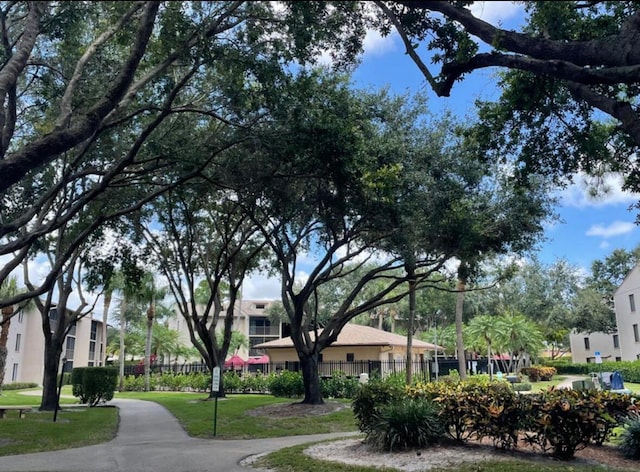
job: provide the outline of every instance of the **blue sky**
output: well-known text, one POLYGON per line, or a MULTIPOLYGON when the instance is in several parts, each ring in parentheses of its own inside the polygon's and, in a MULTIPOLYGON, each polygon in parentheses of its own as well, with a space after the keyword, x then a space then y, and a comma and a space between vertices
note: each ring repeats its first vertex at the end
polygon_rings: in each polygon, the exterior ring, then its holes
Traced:
MULTIPOLYGON (((548 227, 545 236, 547 241, 542 244, 538 256, 544 263, 551 263, 562 257, 579 266, 588 267, 593 260, 605 257, 615 248, 633 249, 640 241, 640 231, 634 222, 638 211, 629 211, 629 206, 639 200, 640 196, 622 192, 620 188, 621 178, 612 175, 608 180, 610 192, 599 199, 590 198, 586 192, 585 177, 579 175, 575 177, 576 184, 559 193, 561 204, 556 208, 562 220, 548 227)), ((395 92, 423 92, 428 96, 430 109, 435 111, 450 110, 459 116, 472 116, 474 99, 491 99, 499 96, 495 78, 495 70, 486 70, 473 73, 463 81, 455 85, 449 98, 439 98, 433 93, 413 62, 404 52, 404 47, 398 37, 383 38, 370 34, 362 64, 354 73, 353 78, 358 84, 375 87, 388 86, 395 92)), ((524 20, 523 7, 509 2, 477 2, 473 9, 475 14, 489 22, 507 28, 515 27, 524 20)))
MULTIPOLYGON (((604 258, 617 248, 634 249, 640 242, 640 229, 634 224, 638 211, 629 210, 630 205, 640 200, 640 196, 622 192, 620 176, 611 176, 607 181, 609 193, 597 199, 589 197, 585 183, 585 176, 576 175, 572 186, 559 192, 560 203, 555 209, 560 217, 559 221, 547 226, 543 240, 536 255, 544 264, 551 264, 562 258, 586 272, 594 260, 604 258)), ((473 105, 476 98, 495 99, 499 97, 499 91, 496 85, 495 70, 486 70, 475 72, 455 85, 449 98, 439 98, 432 91, 416 66, 404 52, 404 47, 399 37, 394 34, 385 38, 371 31, 367 36, 361 63, 352 76, 356 86, 375 89, 387 86, 395 93, 423 93, 427 96, 430 110, 436 112, 450 110, 460 117, 473 116, 473 105)), ((524 12, 522 6, 509 2, 476 2, 472 8, 474 14, 495 25, 500 25, 504 28, 515 28, 524 21, 524 12)), ((277 283, 262 276, 254 276, 245 286, 245 298, 278 298, 277 283)))

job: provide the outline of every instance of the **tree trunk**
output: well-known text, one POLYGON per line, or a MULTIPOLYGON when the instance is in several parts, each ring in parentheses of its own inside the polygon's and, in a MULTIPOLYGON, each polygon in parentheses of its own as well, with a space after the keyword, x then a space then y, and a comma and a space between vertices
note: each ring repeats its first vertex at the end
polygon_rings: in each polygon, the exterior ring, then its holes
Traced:
POLYGON ((6 361, 8 353, 7 347, 9 331, 11 322, 11 317, 13 314, 13 306, 9 306, 2 308, 2 320, 4 323, 0 327, 0 395, 2 392, 2 387, 3 385, 6 367, 6 361))
POLYGON ((493 380, 493 372, 492 353, 491 344, 489 341, 487 344, 488 346, 487 350, 488 348, 487 354, 488 352, 487 359, 488 363, 487 367, 490 381, 493 380))
POLYGON ((60 341, 52 337, 50 342, 45 342, 44 364, 43 389, 40 410, 45 411, 52 411, 56 409, 58 399, 57 396, 57 378, 62 350, 64 340, 60 341))
POLYGON ((412 348, 414 324, 416 305, 416 295, 415 280, 413 279, 409 281, 409 318, 408 323, 406 363, 406 384, 411 386, 412 380, 413 356, 412 348))
POLYGON ((121 393, 124 389, 124 377, 125 355, 125 336, 126 332, 125 327, 126 323, 125 318, 125 314, 127 306, 127 301, 125 296, 121 305, 120 312, 120 333, 119 360, 119 382, 118 389, 121 393))
POLYGON ((106 359, 107 337, 107 332, 108 318, 112 297, 112 290, 107 290, 104 295, 103 308, 103 315, 102 338, 102 349, 101 353, 100 360, 102 366, 106 366, 106 359))
POLYGON ((304 398, 301 403, 306 404, 317 405, 324 404, 321 391, 320 378, 318 371, 318 356, 315 352, 309 355, 299 353, 299 357, 302 370, 304 387, 304 398))
POLYGON ((457 287, 455 319, 456 331, 456 350, 458 358, 458 363, 460 378, 465 381, 466 378, 466 360, 463 336, 463 314, 464 296, 466 284, 465 280, 461 278, 458 278, 457 287))
POLYGON ((150 372, 151 350, 152 335, 153 329, 154 314, 153 301, 147 312, 147 331, 146 335, 145 358, 144 368, 145 372, 145 391, 150 391, 150 372))

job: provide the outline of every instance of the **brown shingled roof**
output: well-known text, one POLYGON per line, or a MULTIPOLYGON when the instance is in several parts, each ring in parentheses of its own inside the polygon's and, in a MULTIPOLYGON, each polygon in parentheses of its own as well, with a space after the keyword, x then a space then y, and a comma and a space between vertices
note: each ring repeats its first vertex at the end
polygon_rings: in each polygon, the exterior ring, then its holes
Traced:
MULTIPOLYGON (((330 346, 406 346, 407 342, 406 336, 399 335, 371 327, 348 323, 341 331, 336 341, 330 346)), ((280 339, 259 344, 253 347, 258 349, 289 348, 293 347, 293 343, 290 337, 280 339)), ((428 350, 435 350, 434 344, 414 339, 412 343, 414 348, 420 348, 428 350)), ((443 350, 443 346, 438 346, 438 350, 443 350)), ((311 333, 313 339, 314 333, 311 333)))

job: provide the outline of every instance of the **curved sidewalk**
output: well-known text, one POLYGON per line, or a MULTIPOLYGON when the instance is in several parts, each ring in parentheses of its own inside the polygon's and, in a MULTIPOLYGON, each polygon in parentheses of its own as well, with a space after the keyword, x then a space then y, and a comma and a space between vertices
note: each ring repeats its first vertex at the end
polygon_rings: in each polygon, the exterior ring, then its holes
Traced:
POLYGON ((30 454, 0 457, 0 472, 40 472, 44 471, 59 472, 228 472, 248 471, 248 468, 238 465, 241 460, 252 455, 270 452, 288 446, 326 439, 350 435, 349 433, 296 436, 280 438, 245 440, 210 440, 190 438, 173 415, 160 405, 149 401, 119 399, 109 402, 119 408, 119 424, 116 438, 106 443, 79 448, 30 454))

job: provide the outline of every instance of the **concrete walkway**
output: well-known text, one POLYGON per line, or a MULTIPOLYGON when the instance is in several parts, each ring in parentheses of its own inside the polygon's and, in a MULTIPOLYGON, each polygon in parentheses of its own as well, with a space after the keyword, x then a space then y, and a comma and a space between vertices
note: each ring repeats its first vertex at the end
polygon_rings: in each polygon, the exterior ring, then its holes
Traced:
POLYGON ((58 451, 0 457, 0 472, 17 472, 21 471, 40 472, 46 471, 73 472, 226 472, 248 471, 247 467, 239 466, 241 460, 252 455, 266 453, 282 448, 303 443, 352 435, 348 433, 298 436, 268 439, 246 440, 210 440, 190 438, 175 418, 161 405, 149 401, 118 399, 109 403, 118 407, 120 420, 116 438, 109 442, 97 445, 58 451))

